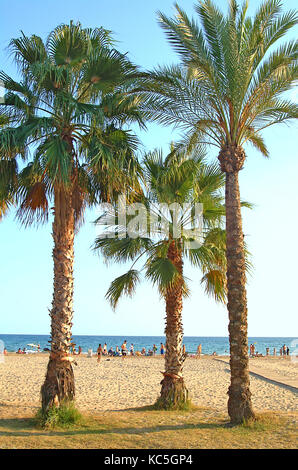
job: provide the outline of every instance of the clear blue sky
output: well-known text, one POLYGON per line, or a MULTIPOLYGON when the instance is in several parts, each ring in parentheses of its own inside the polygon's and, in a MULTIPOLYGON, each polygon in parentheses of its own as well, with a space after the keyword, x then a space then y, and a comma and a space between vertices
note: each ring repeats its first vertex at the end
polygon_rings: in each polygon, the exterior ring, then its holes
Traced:
MULTIPOLYGON (((266 132, 265 136, 270 152, 270 160, 266 160, 250 147, 247 150, 247 161, 240 178, 242 198, 257 205, 253 211, 243 210, 244 230, 253 259, 255 269, 248 286, 249 336, 298 336, 297 281, 297 255, 296 244, 298 228, 297 217, 298 198, 297 193, 298 160, 297 125, 289 127, 281 126, 266 132)), ((174 12, 172 0, 86 0, 25 0, 1 0, 0 23, 0 67, 13 76, 17 73, 6 49, 10 38, 19 36, 22 29, 26 35, 37 34, 44 38, 57 24, 80 20, 84 27, 102 26, 113 31, 118 42, 118 50, 129 53, 130 59, 145 69, 161 64, 178 62, 178 57, 173 52, 156 20, 157 9, 170 15, 174 12)), ((13 210, 0 225, 0 333, 48 334, 50 330, 48 310, 51 306, 52 292, 52 252, 51 223, 38 229, 30 228, 25 230, 16 224, 13 210)), ((73 334, 116 335, 162 335, 164 330, 164 306, 157 292, 146 282, 139 287, 134 299, 122 299, 115 314, 103 297, 111 281, 126 270, 124 265, 108 267, 89 249, 97 234, 91 223, 97 213, 87 212, 85 224, 77 236, 75 248, 75 309, 73 334)), ((227 336, 227 310, 205 296, 200 286, 200 273, 186 266, 187 274, 191 279, 192 296, 184 304, 184 324, 185 336, 227 336)), ((149 127, 148 132, 139 134, 146 149, 162 147, 166 150, 168 144, 174 136, 171 130, 154 125, 149 127)), ((192 16, 194 0, 180 0, 179 4, 192 16)), ((296 8, 296 0, 284 0, 285 9, 296 8)), ((253 13, 259 1, 251 0, 249 13, 253 13)), ((225 0, 217 0, 217 4, 224 8, 227 4, 225 0)), ((297 35, 297 29, 287 38, 297 35)))

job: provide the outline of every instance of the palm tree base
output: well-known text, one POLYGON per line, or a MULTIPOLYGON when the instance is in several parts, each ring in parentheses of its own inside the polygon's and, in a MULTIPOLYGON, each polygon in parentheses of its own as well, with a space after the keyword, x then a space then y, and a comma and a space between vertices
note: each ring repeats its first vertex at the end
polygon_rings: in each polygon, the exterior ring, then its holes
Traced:
POLYGON ((45 381, 41 388, 42 407, 42 411, 45 415, 52 406, 59 407, 64 401, 73 401, 75 394, 74 374, 71 363, 68 361, 55 360, 50 358, 47 369, 45 381))
POLYGON ((251 397, 251 393, 248 387, 242 388, 230 386, 228 392, 229 396, 228 403, 228 413, 230 417, 231 424, 241 424, 248 421, 255 420, 256 418, 252 408, 251 397))
POLYGON ((188 391, 185 385, 183 377, 178 378, 165 375, 165 376, 161 383, 162 385, 161 394, 156 403, 155 404, 155 408, 159 409, 170 410, 188 409, 190 406, 190 401, 188 397, 188 391))

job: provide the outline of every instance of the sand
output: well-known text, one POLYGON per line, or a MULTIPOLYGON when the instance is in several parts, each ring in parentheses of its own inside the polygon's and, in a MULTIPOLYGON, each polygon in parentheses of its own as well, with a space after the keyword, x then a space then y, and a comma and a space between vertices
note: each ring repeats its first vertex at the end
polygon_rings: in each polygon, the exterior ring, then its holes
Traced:
MULTIPOLYGON (((74 366, 76 385, 76 398, 77 406, 83 411, 92 413, 115 410, 122 410, 149 405, 155 401, 159 393, 162 376, 160 371, 164 370, 164 359, 160 357, 149 357, 105 358, 98 364, 95 357, 91 358, 82 356, 76 358, 78 366, 74 366)), ((19 356, 12 353, 5 357, 5 361, 0 364, 0 417, 19 416, 33 413, 40 407, 40 388, 43 382, 48 360, 48 354, 25 355, 19 356)), ((230 380, 229 365, 212 357, 203 356, 201 359, 187 358, 184 367, 184 377, 193 402, 197 406, 209 408, 215 412, 227 413, 227 392, 230 380)), ((297 389, 282 384, 272 383, 269 379, 251 375, 251 383, 252 399, 255 410, 263 411, 288 412, 294 413, 298 411, 297 402, 297 389)), ((250 361, 254 369, 259 368, 260 372, 266 369, 267 378, 271 373, 282 380, 288 378, 292 380, 297 379, 298 363, 286 358, 257 358, 250 361)))

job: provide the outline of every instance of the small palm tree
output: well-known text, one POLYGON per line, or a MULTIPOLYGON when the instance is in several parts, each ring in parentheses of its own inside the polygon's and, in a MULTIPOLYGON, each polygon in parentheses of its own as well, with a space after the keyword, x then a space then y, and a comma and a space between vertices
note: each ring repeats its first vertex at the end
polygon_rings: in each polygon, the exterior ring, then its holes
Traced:
POLYGON ((183 335, 182 318, 183 297, 189 293, 183 268, 184 260, 188 259, 192 265, 199 267, 203 273, 202 281, 205 285, 206 291, 220 301, 225 301, 225 234, 221 227, 221 222, 224 211, 220 190, 224 183, 220 170, 214 165, 207 165, 199 158, 186 158, 173 149, 165 160, 158 151, 148 154, 144 160, 144 169, 146 190, 138 201, 144 209, 143 217, 144 227, 140 221, 139 231, 134 232, 131 226, 134 220, 132 216, 127 216, 128 224, 124 225, 119 222, 121 205, 102 216, 97 222, 107 225, 107 230, 95 240, 95 249, 100 251, 106 259, 121 262, 131 260, 133 264, 129 271, 114 280, 107 293, 107 297, 114 309, 121 295, 132 295, 139 280, 141 272, 133 267, 143 255, 146 259, 142 267, 146 278, 156 285, 165 302, 166 314, 166 341, 165 368, 160 397, 157 403, 158 407, 165 409, 179 409, 188 405, 188 392, 182 374, 184 359, 182 348, 183 335), (202 230, 199 230, 198 220, 194 211, 195 203, 202 203, 202 230), (194 230, 186 229, 189 224, 193 224, 194 230), (112 238, 115 231, 119 236, 112 238))
POLYGON ((253 19, 247 16, 248 0, 239 6, 235 0, 230 0, 228 15, 224 15, 211 0, 201 0, 194 5, 201 24, 192 19, 176 4, 176 16, 172 19, 160 13, 160 23, 170 42, 181 57, 181 66, 165 67, 156 70, 142 87, 147 98, 146 109, 149 117, 165 124, 178 124, 186 131, 184 144, 189 147, 199 142, 219 148, 218 157, 222 171, 226 176, 226 234, 227 276, 230 352, 231 382, 229 389, 228 412, 233 423, 239 423, 246 419, 254 418, 251 400, 248 366, 246 280, 244 248, 238 175, 245 162, 246 154, 243 146, 248 143, 256 147, 264 156, 268 157, 268 150, 262 137, 262 131, 270 126, 288 121, 298 117, 298 108, 284 95, 297 81, 298 74, 297 63, 298 52, 296 39, 280 46, 271 53, 272 48, 298 21, 297 12, 291 10, 283 14, 281 0, 265 0, 259 7, 253 19))
POLYGON ((48 220, 49 206, 53 205, 53 234, 54 288, 51 315, 51 351, 45 381, 41 390, 43 412, 47 412, 54 404, 59 406, 64 399, 72 400, 76 392, 70 354, 71 334, 73 312, 73 282, 74 236, 86 208, 101 199, 112 200, 118 191, 127 191, 131 194, 138 190, 138 180, 139 166, 134 156, 137 140, 132 134, 124 129, 123 125, 132 121, 142 123, 139 111, 137 98, 128 97, 126 93, 138 70, 128 59, 113 48, 110 33, 102 28, 84 30, 80 24, 60 25, 50 33, 45 44, 39 36, 23 37, 11 40, 11 47, 22 78, 18 83, 2 71, 0 75, 6 89, 5 101, 1 108, 3 113, 9 117, 10 123, 0 134, 0 153, 10 160, 20 156, 28 162, 19 175, 17 198, 19 202, 18 216, 25 225, 48 220))

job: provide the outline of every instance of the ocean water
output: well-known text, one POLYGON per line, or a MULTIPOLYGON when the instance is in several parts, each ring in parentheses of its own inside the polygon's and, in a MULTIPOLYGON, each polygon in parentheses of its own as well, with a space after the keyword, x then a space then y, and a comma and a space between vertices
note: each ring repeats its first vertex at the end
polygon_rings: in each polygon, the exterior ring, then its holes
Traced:
MULTIPOLYGON (((80 345, 84 354, 90 348, 95 352, 100 342, 102 346, 107 342, 108 349, 112 346, 115 351, 116 346, 120 347, 125 339, 129 350, 132 343, 135 351, 140 350, 145 347, 147 351, 152 348, 154 343, 158 349, 157 353, 159 353, 160 343, 165 343, 165 336, 99 336, 73 335, 73 341, 76 345, 76 350, 80 345)), ((199 344, 202 344, 202 354, 211 354, 215 352, 219 355, 229 355, 229 344, 228 337, 193 337, 185 336, 184 339, 186 350, 189 354, 195 354, 199 344)), ((49 341, 50 335, 12 335, 0 334, 0 341, 3 341, 2 346, 6 347, 7 351, 14 352, 19 348, 25 348, 28 350, 33 349, 27 344, 40 344, 42 350, 47 347, 50 347, 49 341)), ((298 340, 293 337, 248 337, 248 344, 255 343, 255 351, 265 355, 267 346, 269 348, 272 355, 274 346, 278 355, 279 349, 285 344, 290 348, 290 354, 297 350, 298 340)))

